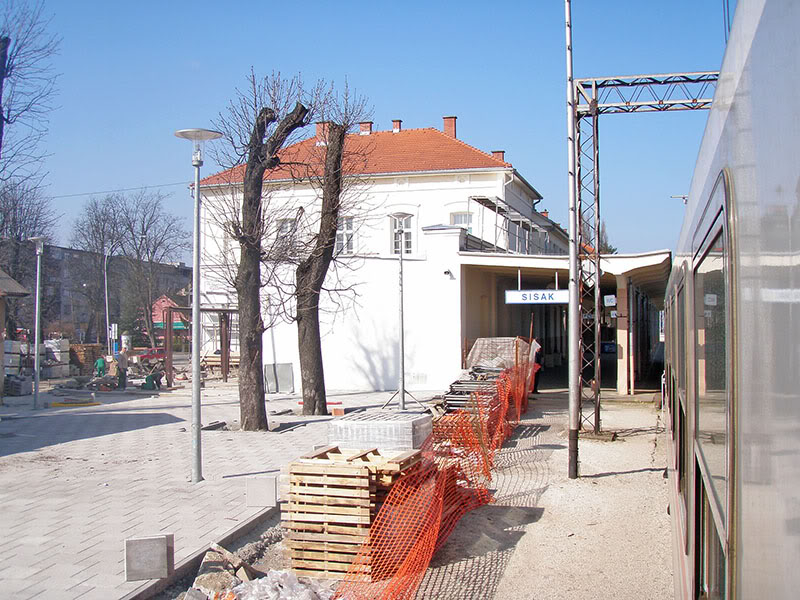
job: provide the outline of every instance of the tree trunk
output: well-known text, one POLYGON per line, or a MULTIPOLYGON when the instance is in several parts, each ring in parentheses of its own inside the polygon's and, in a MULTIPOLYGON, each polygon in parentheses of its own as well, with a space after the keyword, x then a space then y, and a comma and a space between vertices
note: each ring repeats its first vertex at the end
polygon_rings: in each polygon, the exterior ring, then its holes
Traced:
POLYGON ((90 310, 88 315, 87 326, 84 337, 84 340, 87 344, 92 337, 97 338, 96 325, 96 313, 94 310, 90 310))
POLYGON ((297 294, 297 314, 298 342, 303 402, 303 407, 302 411, 304 415, 321 414, 327 414, 326 393, 321 345, 319 316, 318 295, 311 293, 297 294))
POLYGON ((262 339, 264 327, 261 315, 259 270, 260 264, 260 254, 257 248, 242 247, 237 280, 237 293, 239 313, 240 343, 239 391, 240 399, 240 421, 242 429, 247 431, 264 430, 268 427, 265 405, 265 392, 262 365, 262 339))
POLYGON ((10 39, 7 35, 0 37, 0 158, 2 158, 2 151, 4 135, 5 120, 5 116, 2 103, 3 95, 3 90, 6 79, 8 75, 7 73, 8 51, 10 43, 10 39))
POLYGON ((320 226, 315 246, 309 256, 298 265, 296 272, 297 321, 303 402, 303 414, 327 414, 326 394, 321 346, 319 311, 320 293, 333 256, 339 212, 342 181, 342 157, 346 129, 341 125, 330 123, 327 129, 327 133, 320 226))
POLYGON ((263 372, 263 333, 265 329, 261 315, 261 275, 260 271, 263 228, 263 178, 267 169, 275 168, 279 163, 277 154, 291 133, 304 125, 308 109, 298 102, 293 110, 280 121, 269 138, 264 140, 268 126, 276 121, 275 111, 268 108, 261 109, 250 136, 243 185, 240 244, 241 252, 236 279, 236 286, 239 314, 240 346, 239 388, 240 402, 240 422, 243 430, 266 430, 268 426, 265 404, 265 390, 263 372))

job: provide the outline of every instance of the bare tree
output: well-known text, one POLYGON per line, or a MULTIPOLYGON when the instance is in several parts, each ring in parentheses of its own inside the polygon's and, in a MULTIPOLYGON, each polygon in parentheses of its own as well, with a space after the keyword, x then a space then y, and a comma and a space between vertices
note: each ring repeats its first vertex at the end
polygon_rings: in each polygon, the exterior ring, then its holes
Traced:
POLYGON ((618 252, 618 248, 614 246, 610 243, 606 227, 605 221, 601 220, 599 232, 599 252, 602 254, 615 254, 618 252))
MULTIPOLYGON (((357 191, 362 182, 352 174, 364 172, 357 167, 366 160, 369 149, 362 143, 358 149, 346 143, 348 130, 368 117, 367 102, 363 96, 352 95, 346 84, 343 92, 330 94, 321 108, 322 126, 321 137, 313 147, 321 150, 306 179, 312 187, 320 191, 322 198, 313 233, 306 241, 306 247, 297 254, 300 258, 296 267, 294 290, 303 399, 303 414, 327 414, 326 393, 320 331, 320 304, 323 292, 343 293, 339 278, 335 277, 326 291, 325 286, 330 267, 335 257, 337 233, 342 223, 343 198, 348 195, 355 197, 359 196, 357 191), (346 171, 352 175, 345 179, 346 171)), ((352 212, 345 218, 354 219, 352 212)))
MULTIPOLYGON (((235 265, 235 273, 232 282, 237 294, 239 317, 240 363, 239 375, 240 421, 244 430, 265 430, 268 426, 264 402, 265 392, 262 366, 263 362, 262 339, 265 329, 261 306, 262 273, 261 268, 264 253, 262 241, 267 230, 267 220, 263 196, 264 174, 282 164, 278 154, 296 131, 308 124, 311 112, 306 105, 302 83, 298 77, 287 80, 276 74, 259 80, 251 69, 247 90, 237 90, 237 98, 231 102, 226 113, 220 115, 215 125, 224 135, 225 145, 217 153, 217 162, 229 168, 227 183, 233 186, 228 209, 220 211, 224 235, 236 240, 238 248, 228 267, 235 265)), ((234 271, 227 269, 228 276, 234 271)))
MULTIPOLYGON (((121 250, 119 243, 121 239, 115 208, 115 196, 107 196, 103 198, 92 198, 87 201, 81 214, 73 224, 70 247, 86 251, 85 259, 73 266, 74 275, 72 283, 72 293, 80 295, 86 299, 89 309, 86 339, 101 342, 100 332, 105 330, 105 254, 113 255, 121 250)), ((110 286, 116 290, 121 289, 120 274, 113 270, 108 273, 110 286)), ((107 338, 107 332, 101 338, 105 342, 107 338)))
MULTIPOLYGON (((30 181, 0 183, 0 267, 14 279, 24 285, 30 285, 34 280, 36 261, 34 244, 28 241, 30 237, 40 236, 51 241, 58 218, 48 199, 42 196, 39 188, 30 181)), ((19 323, 32 326, 33 302, 31 298, 9 300, 6 316, 6 325, 9 336, 13 336, 19 323)))
POLYGON ((117 223, 119 240, 126 265, 127 292, 130 296, 130 301, 139 312, 151 346, 156 346, 152 312, 155 301, 162 295, 170 291, 160 280, 162 264, 178 260, 182 253, 189 250, 191 246, 189 233, 182 226, 177 217, 168 213, 164 206, 165 196, 159 192, 151 192, 144 190, 131 195, 115 195, 111 201, 113 216, 117 223))
MULTIPOLYGON (((247 415, 254 415, 255 428, 267 427, 264 412, 262 337, 265 330, 280 321, 297 322, 304 410, 308 415, 327 413, 320 333, 320 301, 324 292, 333 298, 334 308, 342 303, 339 294, 353 290, 337 276, 327 277, 338 254, 351 254, 356 201, 348 209, 348 233, 339 232, 340 248, 336 245, 344 192, 357 178, 343 178, 343 172, 361 173, 370 144, 365 142, 356 147, 345 148, 346 132, 367 115, 365 98, 352 96, 347 88, 338 95, 331 86, 319 81, 309 93, 304 94, 298 78, 287 81, 274 75, 260 84, 251 76, 251 92, 245 99, 241 93, 235 109, 215 124, 227 137, 227 155, 218 155, 218 163, 234 167, 211 179, 221 187, 206 192, 210 212, 222 236, 209 239, 215 245, 203 259, 217 278, 237 289, 240 324, 240 393, 243 428, 247 415), (277 147, 272 160, 256 173, 236 165, 236 159, 253 154, 244 151, 243 132, 255 132, 247 118, 266 105, 280 107, 273 112, 294 124, 296 132, 314 116, 319 117, 317 136, 289 146, 277 147), (303 117, 292 111, 292 104, 307 107, 303 117), (247 249, 251 252, 249 261, 245 261, 247 249), (254 322, 245 323, 251 314, 254 322), (243 292, 248 298, 243 306, 243 292), (228 240, 239 242, 233 247, 228 240), (257 182, 247 175, 257 176, 257 182)), ((257 132, 256 137, 264 140, 267 135, 257 132)))
POLYGON ((39 146, 47 131, 48 119, 56 89, 57 76, 52 69, 51 58, 59 49, 61 38, 47 31, 51 20, 43 14, 43 2, 30 3, 6 0, 2 9, 0 28, 0 179, 7 180, 16 177, 27 177, 36 173, 44 155, 39 146))

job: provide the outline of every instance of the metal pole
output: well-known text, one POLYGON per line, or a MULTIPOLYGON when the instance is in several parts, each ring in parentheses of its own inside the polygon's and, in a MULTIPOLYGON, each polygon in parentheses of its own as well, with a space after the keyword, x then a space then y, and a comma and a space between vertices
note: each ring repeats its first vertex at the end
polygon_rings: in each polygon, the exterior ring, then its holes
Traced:
POLYGON ((36 245, 37 264, 36 271, 35 319, 34 363, 34 386, 33 409, 38 409, 38 404, 40 377, 40 362, 39 349, 40 327, 40 316, 41 308, 40 304, 41 292, 41 259, 43 251, 43 243, 37 240, 36 245))
POLYGON ((200 223, 201 203, 199 185, 202 159, 197 158, 192 161, 195 167, 194 206, 193 274, 192 329, 192 449, 193 456, 192 471, 192 483, 197 483, 203 480, 202 473, 201 422, 201 396, 200 392, 201 380, 200 357, 200 256, 200 223))
POLYGON ((404 231, 401 227, 398 231, 400 235, 399 272, 399 316, 400 338, 400 346, 399 350, 400 354, 399 361, 399 404, 401 412, 405 410, 405 389, 404 366, 404 323, 403 300, 403 265, 404 243, 404 231))
POLYGON ((577 225, 578 221, 576 190, 575 104, 572 57, 571 1, 565 0, 566 65, 567 77, 567 122, 568 144, 569 242, 569 356, 568 360, 569 372, 569 478, 574 479, 578 477, 578 434, 580 425, 579 402, 579 386, 580 368, 579 361, 580 311, 578 283, 578 266, 577 225))
POLYGON ((600 267, 600 190, 599 167, 599 116, 595 110, 592 121, 593 129, 594 197, 594 237, 593 241, 594 277, 594 379, 595 383, 594 396, 595 401, 594 410, 594 433, 599 435, 601 427, 600 415, 601 395, 601 345, 600 316, 602 308, 601 299, 600 278, 601 274, 600 267))
POLYGON ((109 254, 106 253, 104 263, 104 273, 105 295, 106 330, 107 344, 107 354, 111 355, 110 323, 109 310, 108 281, 108 264, 109 254))

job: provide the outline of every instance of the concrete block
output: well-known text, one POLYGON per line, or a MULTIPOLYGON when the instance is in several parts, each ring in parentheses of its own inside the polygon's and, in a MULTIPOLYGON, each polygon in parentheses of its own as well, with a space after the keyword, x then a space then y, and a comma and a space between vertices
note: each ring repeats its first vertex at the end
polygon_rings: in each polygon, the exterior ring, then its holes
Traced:
POLYGON ((400 450, 419 449, 432 431, 432 418, 429 412, 415 411, 381 410, 355 413, 330 421, 328 425, 328 439, 330 445, 337 445, 347 448, 367 448, 374 447, 387 450, 400 450))
POLYGON ((246 480, 246 507, 273 507, 277 505, 278 491, 278 482, 276 476, 260 476, 256 477, 248 477, 246 480))
POLYGON ((174 570, 174 534, 163 534, 154 536, 131 538, 125 539, 125 581, 134 581, 165 578, 173 574, 174 570))

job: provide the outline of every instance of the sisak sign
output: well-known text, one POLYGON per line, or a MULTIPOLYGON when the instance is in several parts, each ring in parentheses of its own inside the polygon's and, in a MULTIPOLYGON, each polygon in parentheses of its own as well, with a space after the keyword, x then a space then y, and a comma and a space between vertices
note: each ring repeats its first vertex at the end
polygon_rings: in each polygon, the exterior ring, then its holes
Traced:
POLYGON ((569 289, 557 290, 546 290, 506 290, 505 295, 506 304, 569 304, 569 289))

